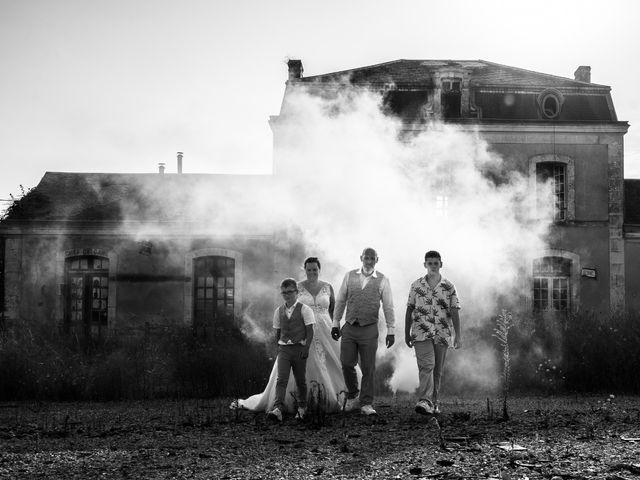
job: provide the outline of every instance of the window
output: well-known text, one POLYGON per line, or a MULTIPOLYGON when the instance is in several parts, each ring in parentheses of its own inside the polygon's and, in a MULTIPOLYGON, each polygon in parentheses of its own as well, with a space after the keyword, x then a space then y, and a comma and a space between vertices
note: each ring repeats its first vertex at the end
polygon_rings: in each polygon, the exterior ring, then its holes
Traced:
POLYGON ((222 330, 233 316, 234 311, 235 289, 234 279, 235 273, 235 259, 222 256, 207 256, 194 258, 194 288, 193 292, 194 298, 194 331, 205 333, 209 330, 222 330))
POLYGON ((541 207, 550 207, 553 214, 554 221, 565 221, 567 217, 566 184, 566 167, 564 163, 548 162, 536 163, 536 178, 538 191, 537 198, 541 207))
POLYGON ((555 96, 551 95, 547 95, 542 102, 542 111, 544 116, 548 118, 554 118, 558 115, 559 111, 559 101, 555 96))
POLYGON ((553 90, 546 90, 538 96, 538 104, 542 118, 548 119, 552 120, 558 118, 560 114, 564 100, 563 96, 559 91, 553 90))
POLYGON ((560 312, 568 312, 570 309, 570 282, 572 263, 570 259, 559 257, 543 257, 533 261, 533 305, 534 311, 541 312, 547 311, 560 312))
POLYGON ((108 282, 109 260, 103 257, 86 255, 67 258, 65 263, 66 277, 66 299, 65 330, 69 331, 72 328, 80 328, 86 336, 101 337, 105 334, 108 326, 108 282))
POLYGON ((448 196, 444 195, 437 195, 436 198, 436 215, 439 217, 446 217, 448 214, 448 196))
POLYGON ((450 79, 443 79, 441 86, 442 93, 441 94, 441 101, 442 115, 444 119, 457 118, 461 118, 461 86, 462 82, 461 79, 452 78, 450 79))

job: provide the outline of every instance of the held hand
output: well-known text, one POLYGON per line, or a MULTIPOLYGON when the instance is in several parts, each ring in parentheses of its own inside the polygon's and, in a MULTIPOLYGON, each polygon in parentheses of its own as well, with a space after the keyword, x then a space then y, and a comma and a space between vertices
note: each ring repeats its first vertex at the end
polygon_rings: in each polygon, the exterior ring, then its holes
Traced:
POLYGON ((386 347, 389 348, 395 343, 395 336, 393 335, 388 335, 387 334, 385 344, 386 342, 386 347))
POLYGON ((331 335, 333 339, 337 341, 340 337, 340 331, 339 327, 333 327, 331 330, 331 335))
POLYGON ((411 335, 406 335, 405 338, 405 342, 408 347, 411 348, 413 347, 413 339, 411 335))

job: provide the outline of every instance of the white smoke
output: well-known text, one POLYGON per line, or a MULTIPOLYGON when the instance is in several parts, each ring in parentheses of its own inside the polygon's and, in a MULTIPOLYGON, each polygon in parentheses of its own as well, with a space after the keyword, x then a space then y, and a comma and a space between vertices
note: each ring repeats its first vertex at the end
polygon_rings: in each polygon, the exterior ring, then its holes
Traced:
MULTIPOLYGON (((451 125, 433 122, 416 133, 407 133, 399 120, 385 115, 380 107, 381 97, 366 91, 353 89, 331 98, 322 98, 301 90, 290 95, 275 130, 278 141, 275 159, 276 171, 282 192, 287 192, 287 201, 279 207, 303 230, 309 252, 323 256, 324 265, 331 265, 331 275, 325 267, 324 275, 337 289, 345 271, 358 266, 361 249, 370 246, 376 248, 380 258, 378 267, 391 281, 396 313, 396 345, 392 350, 379 349, 381 355, 395 355, 396 370, 391 380, 391 388, 412 391, 418 383, 413 351, 404 346, 404 316, 409 288, 412 281, 426 273, 422 265, 426 250, 439 250, 443 257, 443 274, 456 284, 462 307, 461 313, 462 325, 478 325, 500 310, 499 296, 517 300, 526 287, 522 274, 529 260, 544 247, 543 239, 548 227, 548 213, 535 208, 535 192, 525 173, 513 171, 500 156, 492 152, 480 135, 451 125)), ((495 367, 486 355, 479 355, 478 373, 495 367)))
MULTIPOLYGON (((147 186, 144 194, 156 199, 159 218, 185 215, 199 220, 199 227, 209 225, 213 234, 231 237, 242 233, 271 232, 275 229, 300 231, 303 238, 294 239, 301 260, 310 255, 321 257, 323 278, 332 283, 336 292, 346 271, 359 265, 359 257, 364 247, 375 247, 380 257, 378 269, 389 277, 394 298, 396 318, 396 345, 391 349, 379 348, 380 357, 391 356, 396 368, 390 383, 392 390, 412 391, 418 383, 413 351, 404 346, 404 316, 410 283, 425 273, 423 263, 426 250, 439 250, 443 258, 443 275, 455 283, 462 304, 461 326, 479 325, 501 310, 501 297, 516 303, 528 287, 523 275, 531 258, 543 249, 549 213, 535 204, 535 184, 529 181, 527 172, 513 170, 508 161, 493 153, 479 133, 435 121, 410 131, 399 119, 383 114, 381 96, 365 90, 347 89, 328 98, 299 89, 288 94, 280 116, 274 123, 274 176, 223 177, 212 192, 211 182, 194 176, 190 190, 180 190, 180 201, 167 201, 174 193, 172 183, 163 184, 159 175, 147 186)), ((470 349, 450 354, 468 356, 456 363, 469 366, 468 376, 490 384, 495 376, 495 363, 486 352, 470 349)), ((270 337, 270 315, 248 309, 244 314, 246 335, 265 341, 270 337)), ((249 296, 277 298, 277 285, 262 286, 249 296)), ((144 234, 156 234, 163 228, 162 224, 145 227, 144 234)), ((387 331, 381 327, 381 342, 387 331)))

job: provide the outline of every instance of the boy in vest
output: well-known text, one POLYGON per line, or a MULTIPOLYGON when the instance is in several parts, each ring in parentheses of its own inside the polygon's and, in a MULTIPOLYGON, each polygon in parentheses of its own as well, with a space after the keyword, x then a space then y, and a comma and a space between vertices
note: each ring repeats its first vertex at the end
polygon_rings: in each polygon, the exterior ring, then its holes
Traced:
POLYGON ((440 413, 438 399, 442 374, 448 348, 461 348, 461 338, 459 314, 460 305, 455 286, 447 279, 441 276, 440 271, 442 264, 441 255, 436 251, 428 251, 425 255, 424 266, 427 270, 427 275, 414 281, 410 288, 405 318, 405 342, 409 348, 414 348, 419 372, 418 400, 415 408, 416 412, 424 415, 440 413))
POLYGON ((377 252, 371 248, 365 248, 360 257, 363 267, 348 272, 345 276, 337 296, 333 320, 332 338, 337 341, 341 336, 340 355, 344 379, 347 389, 347 397, 344 407, 345 412, 356 410, 359 406, 362 414, 375 416, 376 412, 373 407, 375 365, 379 334, 378 324, 380 305, 382 305, 387 327, 386 345, 389 349, 394 343, 394 330, 395 320, 392 295, 388 278, 374 268, 378 260, 377 252), (361 389, 359 388, 355 367, 359 362, 362 372, 361 389), (340 331, 339 324, 346 308, 345 324, 340 331))
POLYGON ((297 417, 303 419, 306 412, 307 389, 306 382, 306 364, 313 337, 313 326, 315 319, 312 308, 297 301, 298 290, 296 279, 288 278, 281 282, 281 293, 285 302, 275 310, 273 320, 273 327, 276 331, 276 337, 278 345, 277 364, 276 398, 274 404, 274 408, 268 412, 267 417, 282 422, 286 389, 292 369, 297 391, 298 408, 297 417))

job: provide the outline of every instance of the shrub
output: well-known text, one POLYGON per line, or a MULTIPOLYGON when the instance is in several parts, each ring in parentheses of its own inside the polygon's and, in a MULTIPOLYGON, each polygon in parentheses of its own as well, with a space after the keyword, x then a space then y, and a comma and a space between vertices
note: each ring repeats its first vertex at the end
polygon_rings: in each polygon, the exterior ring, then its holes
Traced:
MULTIPOLYGON (((234 327, 207 337, 195 337, 191 328, 166 327, 136 335, 116 336, 96 343, 76 336, 61 334, 48 326, 23 324, 4 327, 0 332, 0 400, 108 400, 171 397, 209 397, 216 396, 243 397, 261 391, 266 384, 272 367, 275 346, 248 340, 234 327)), ((640 380, 635 370, 640 363, 640 329, 636 315, 582 313, 555 325, 544 324, 532 316, 517 314, 515 324, 509 333, 511 391, 522 393, 560 393, 563 389, 577 392, 640 393, 640 380)), ((443 378, 443 393, 450 395, 472 395, 496 389, 499 380, 502 350, 493 337, 493 325, 487 321, 484 326, 464 331, 465 349, 448 357, 443 378)), ((393 372, 393 363, 381 360, 376 370, 376 395, 390 394, 387 383, 393 372)))
POLYGON ((87 341, 74 336, 60 334, 38 325, 32 327, 18 326, 7 328, 0 334, 0 400, 110 400, 193 396, 202 397, 256 393, 266 383, 272 364, 263 345, 247 340, 237 332, 206 338, 194 338, 191 328, 166 328, 152 334, 114 337, 99 342, 87 341))
POLYGON ((0 379, 0 398, 4 400, 11 399, 40 399, 73 400, 81 397, 82 383, 82 361, 66 340, 51 332, 47 332, 37 326, 32 328, 26 327, 18 327, 3 330, 0 336, 0 368, 2 372, 0 379))
MULTIPOLYGON (((525 394, 538 393, 553 394, 565 391, 603 393, 640 393, 640 381, 634 367, 640 363, 640 332, 639 315, 614 313, 607 315, 601 315, 590 312, 582 312, 562 320, 544 319, 531 314, 519 313, 513 316, 516 321, 509 333, 509 345, 511 362, 510 377, 511 391, 525 394)), ((491 322, 486 322, 484 326, 464 331, 465 348, 459 355, 451 355, 446 364, 443 388, 447 394, 482 393, 482 386, 495 390, 500 372, 499 366, 503 351, 501 345, 491 339, 491 322)))
POLYGON ((566 373, 567 387, 574 391, 636 393, 640 392, 640 379, 637 374, 637 365, 640 365, 640 327, 637 313, 613 313, 607 316, 588 311, 573 320, 565 336, 564 347, 564 369, 566 373))
POLYGON ((189 336, 183 336, 173 346, 170 352, 172 360, 172 378, 183 396, 223 396, 242 397, 257 392, 266 385, 273 361, 269 359, 264 345, 247 340, 238 334, 218 339, 196 338, 189 336))

